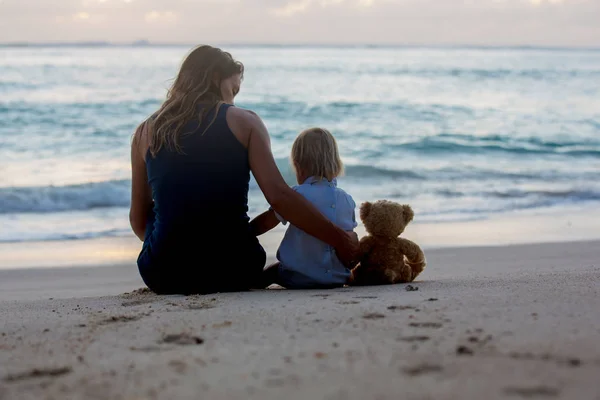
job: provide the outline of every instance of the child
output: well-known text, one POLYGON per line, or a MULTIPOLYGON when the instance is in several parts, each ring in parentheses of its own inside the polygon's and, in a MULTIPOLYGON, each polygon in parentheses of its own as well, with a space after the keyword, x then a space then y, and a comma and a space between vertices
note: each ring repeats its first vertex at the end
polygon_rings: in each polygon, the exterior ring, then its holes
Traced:
MULTIPOLYGON (((336 179, 343 171, 343 165, 339 156, 336 140, 330 132, 321 128, 314 128, 302 131, 292 146, 291 159, 295 171, 298 185, 292 188, 305 197, 324 215, 341 228, 351 232, 357 225, 355 218, 355 203, 350 195, 337 187, 336 179)), ((263 288, 275 283, 290 289, 299 289, 340 287, 349 282, 351 272, 339 260, 331 246, 305 233, 291 224, 287 230, 276 255, 279 262, 266 268, 263 274, 263 288)), ((271 209, 251 221, 251 228, 258 237, 275 227, 280 223, 287 224, 285 220, 271 209)))

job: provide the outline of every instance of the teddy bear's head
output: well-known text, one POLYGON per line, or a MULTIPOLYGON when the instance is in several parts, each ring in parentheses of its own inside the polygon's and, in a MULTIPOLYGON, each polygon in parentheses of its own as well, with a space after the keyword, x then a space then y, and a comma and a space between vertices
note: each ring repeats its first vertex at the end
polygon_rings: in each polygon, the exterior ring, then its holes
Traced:
POLYGON ((374 236, 396 237, 403 233, 406 226, 414 219, 414 213, 412 209, 409 205, 404 205, 394 202, 386 200, 380 200, 373 203, 369 202, 363 203, 360 208, 360 217, 368 233, 374 236))

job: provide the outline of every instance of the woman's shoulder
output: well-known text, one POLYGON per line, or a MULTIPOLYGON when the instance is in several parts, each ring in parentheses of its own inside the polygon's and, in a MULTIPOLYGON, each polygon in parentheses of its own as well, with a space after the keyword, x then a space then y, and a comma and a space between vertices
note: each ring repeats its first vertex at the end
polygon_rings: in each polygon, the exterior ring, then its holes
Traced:
POLYGON ((227 124, 229 128, 240 142, 248 149, 251 134, 252 135, 258 135, 263 137, 263 139, 267 140, 268 132, 264 124, 258 115, 253 111, 241 108, 231 106, 227 108, 226 118, 227 124))
POLYGON ((132 150, 135 150, 145 161, 147 151, 149 147, 150 141, 150 137, 148 124, 151 122, 151 117, 150 117, 139 125, 136 129, 132 137, 132 150))
POLYGON ((254 111, 246 109, 231 105, 226 105, 228 106, 227 111, 227 120, 231 119, 241 123, 252 124, 257 122, 262 121, 258 115, 254 111))

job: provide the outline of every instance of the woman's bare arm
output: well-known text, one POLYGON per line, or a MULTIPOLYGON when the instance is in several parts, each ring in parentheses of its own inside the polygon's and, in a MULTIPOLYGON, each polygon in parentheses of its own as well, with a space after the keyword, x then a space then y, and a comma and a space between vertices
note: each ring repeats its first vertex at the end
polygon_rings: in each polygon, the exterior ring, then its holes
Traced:
POLYGON ((250 166, 260 188, 273 209, 289 222, 305 232, 334 247, 341 262, 351 263, 358 253, 358 240, 356 234, 343 231, 319 212, 315 207, 302 196, 288 186, 278 169, 271 151, 269 134, 261 119, 255 114, 246 110, 234 109, 235 114, 232 118, 233 129, 248 129, 248 150, 250 166))
POLYGON ((152 206, 151 190, 148 183, 144 155, 147 148, 146 131, 145 133, 146 125, 144 122, 137 130, 134 135, 131 147, 132 181, 131 198, 131 203, 129 217, 131 226, 133 231, 138 238, 143 242, 145 234, 147 219, 152 206))
POLYGON ((277 218, 276 213, 272 210, 268 210, 255 218, 250 222, 250 226, 252 231, 255 236, 259 236, 275 228, 280 222, 277 218))

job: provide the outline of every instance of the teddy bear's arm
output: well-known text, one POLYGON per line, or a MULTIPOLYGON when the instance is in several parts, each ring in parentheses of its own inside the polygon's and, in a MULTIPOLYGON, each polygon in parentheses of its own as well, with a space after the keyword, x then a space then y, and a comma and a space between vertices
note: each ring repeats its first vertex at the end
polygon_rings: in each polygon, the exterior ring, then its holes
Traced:
POLYGON ((375 243, 374 238, 370 236, 365 236, 360 240, 359 245, 360 245, 359 250, 358 261, 352 270, 350 281, 350 284, 356 286, 368 284, 372 283, 371 281, 371 277, 368 271, 367 262, 369 255, 372 250, 375 243))
POLYGON ((374 237, 370 236, 364 236, 360 241, 360 254, 359 261, 361 261, 368 257, 368 256, 372 249, 375 243, 375 241, 374 237))
POLYGON ((409 240, 402 238, 398 238, 399 247, 401 251, 406 257, 406 264, 411 267, 412 273, 412 279, 413 279, 422 272, 426 265, 426 260, 423 252, 421 248, 415 243, 409 240))

